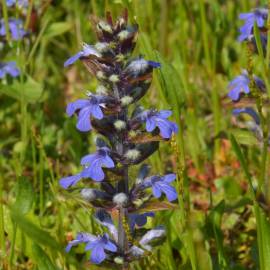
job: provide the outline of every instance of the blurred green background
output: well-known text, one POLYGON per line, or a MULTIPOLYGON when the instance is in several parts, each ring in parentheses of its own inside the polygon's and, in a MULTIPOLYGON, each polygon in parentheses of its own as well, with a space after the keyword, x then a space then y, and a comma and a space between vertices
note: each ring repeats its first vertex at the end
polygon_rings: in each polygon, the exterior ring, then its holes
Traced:
MULTIPOLYGON (((33 33, 22 42, 10 42, 5 50, 0 51, 1 59, 16 61, 27 78, 0 83, 0 226, 0 269, 70 270, 81 269, 95 269, 79 249, 68 256, 64 252, 65 245, 79 231, 101 232, 99 226, 93 223, 91 216, 92 211, 79 201, 76 195, 63 191, 58 184, 60 177, 77 171, 81 157, 93 149, 94 135, 82 134, 75 129, 75 118, 68 119, 65 114, 65 107, 68 102, 82 96, 86 90, 95 90, 96 82, 87 72, 80 62, 67 69, 62 68, 64 61, 79 50, 82 42, 95 43, 95 37, 89 21, 90 14, 102 17, 110 10, 116 18, 124 8, 128 8, 130 21, 139 23, 140 32, 135 54, 142 54, 148 59, 160 61, 162 65, 161 71, 155 71, 153 83, 143 102, 146 107, 170 108, 182 130, 173 143, 163 143, 157 153, 150 160, 153 172, 165 173, 173 170, 179 173, 177 188, 180 196, 183 200, 185 210, 165 211, 157 215, 152 224, 164 224, 167 229, 167 239, 153 254, 132 265, 132 269, 181 269, 186 270, 193 269, 259 269, 259 263, 256 238, 256 225, 245 176, 228 138, 232 133, 243 146, 243 152, 248 161, 249 170, 252 175, 258 174, 258 163, 259 153, 255 139, 247 130, 239 130, 231 116, 232 106, 226 97, 228 82, 246 67, 248 57, 245 45, 237 41, 238 29, 242 22, 238 19, 239 13, 249 11, 254 7, 267 5, 267 1, 234 0, 125 0, 105 1, 61 0, 55 1, 34 1, 30 24, 33 33)), ((12 10, 8 15, 26 18, 21 12, 12 10)), ((254 68, 260 73, 260 65, 254 68)))

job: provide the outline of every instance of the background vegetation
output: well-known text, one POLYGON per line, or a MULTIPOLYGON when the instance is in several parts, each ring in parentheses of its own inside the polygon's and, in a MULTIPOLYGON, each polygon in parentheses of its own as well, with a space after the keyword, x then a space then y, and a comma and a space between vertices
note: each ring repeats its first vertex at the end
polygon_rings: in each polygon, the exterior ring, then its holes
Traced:
MULTIPOLYGON (((240 129, 231 115, 232 105, 226 97, 228 82, 247 66, 248 56, 246 46, 237 41, 238 29, 241 23, 238 17, 239 13, 250 11, 253 7, 266 5, 267 1, 237 0, 233 1, 213 0, 132 0, 128 1, 78 0, 47 1, 33 1, 34 8, 30 17, 25 14, 25 20, 29 19, 30 36, 22 42, 9 42, 9 49, 1 52, 1 59, 16 61, 23 73, 19 80, 0 84, 0 265, 0 269, 34 269, 38 270, 75 269, 95 269, 82 254, 73 252, 69 257, 64 252, 65 245, 79 231, 99 232, 100 228, 92 222, 91 211, 76 196, 62 190, 57 182, 61 176, 75 172, 81 156, 89 152, 94 138, 77 132, 74 124, 76 119, 68 119, 64 113, 67 102, 82 96, 85 90, 94 90, 96 82, 79 63, 68 69, 63 68, 64 60, 79 50, 82 41, 92 44, 96 40, 89 21, 89 15, 94 14, 102 17, 108 9, 116 16, 127 6, 131 21, 136 20, 141 28, 136 53, 144 54, 147 59, 160 61, 162 65, 161 71, 156 71, 151 89, 144 99, 145 105, 172 109, 181 130, 172 144, 164 143, 150 161, 154 171, 162 173, 178 171, 179 210, 161 212, 152 222, 159 224, 165 224, 168 233, 166 242, 150 256, 133 265, 133 269, 204 269, 259 269, 259 261, 264 260, 264 269, 270 269, 270 255, 267 251, 270 232, 267 218, 269 205, 264 201, 264 210, 259 209, 262 219, 258 232, 246 175, 257 176, 260 172, 259 160, 260 154, 255 138, 248 131, 240 129), (267 256, 262 259, 257 249, 257 233, 263 236, 267 256), (231 144, 230 133, 234 135, 241 147, 231 144), (249 173, 242 168, 243 163, 249 173)), ((256 68, 259 74, 262 69, 258 64, 256 68)), ((23 15, 16 11, 17 17, 23 15)))

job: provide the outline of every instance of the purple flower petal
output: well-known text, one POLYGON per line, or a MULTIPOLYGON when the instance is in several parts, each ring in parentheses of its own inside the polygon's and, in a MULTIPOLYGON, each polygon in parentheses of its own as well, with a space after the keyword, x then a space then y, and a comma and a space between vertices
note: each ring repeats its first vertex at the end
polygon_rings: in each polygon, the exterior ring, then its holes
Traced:
POLYGON ((151 132, 157 127, 158 127, 160 131, 160 135, 164 138, 168 139, 171 138, 172 134, 178 132, 178 128, 176 124, 166 119, 171 115, 171 111, 167 110, 163 110, 159 112, 153 111, 149 110, 151 111, 146 111, 142 113, 141 114, 141 121, 145 121, 146 123, 146 130, 147 132, 151 132))
POLYGON ((73 246, 75 246, 79 244, 80 243, 82 242, 76 239, 71 241, 70 241, 65 249, 66 252, 69 252, 73 246))
POLYGON ((176 179, 176 174, 168 174, 164 176, 164 180, 166 183, 170 183, 176 179))
POLYGON ((167 118, 172 115, 172 111, 168 110, 161 110, 160 112, 159 110, 158 116, 162 118, 167 118))
POLYGON ((117 246, 115 244, 108 240, 108 242, 103 245, 104 249, 108 250, 112 252, 116 252, 117 250, 117 246))
POLYGON ((81 174, 80 173, 72 176, 71 176, 60 179, 59 184, 65 189, 69 188, 68 187, 76 185, 78 181, 82 178, 81 174))
POLYGON ((83 51, 81 51, 76 54, 72 56, 68 59, 65 61, 64 66, 65 67, 66 67, 73 64, 75 62, 83 56, 83 51))
POLYGON ((160 68, 161 66, 162 65, 158 62, 152 61, 147 61, 150 66, 154 68, 160 68))
POLYGON ((73 115, 76 111, 76 110, 81 109, 89 105, 90 104, 89 100, 85 99, 79 99, 74 102, 72 102, 67 105, 66 112, 69 117, 73 115))
POLYGON ((78 121, 76 126, 78 129, 79 130, 83 132, 86 132, 92 129, 91 120, 90 122, 91 109, 90 107, 86 107, 82 109, 81 109, 78 116, 78 121))
POLYGON ((176 200, 178 196, 177 197, 177 193, 175 189, 175 188, 167 184, 162 184, 162 191, 165 193, 168 200, 169 201, 171 202, 172 201, 176 200))
POLYGON ((100 264, 101 262, 105 260, 106 256, 105 251, 104 253, 104 249, 102 245, 99 245, 95 246, 92 250, 91 254, 91 258, 90 258, 92 262, 96 264, 100 264))
POLYGON ((91 111, 93 116, 97 119, 102 119, 103 117, 103 113, 99 105, 95 105, 91 107, 93 108, 92 109, 91 111))
POLYGON ((152 188, 153 196, 157 198, 160 198, 162 193, 161 192, 161 191, 158 185, 153 185, 152 188))
POLYGON ((156 128, 156 124, 154 120, 150 118, 151 119, 147 119, 146 124, 146 130, 147 132, 151 132, 156 128))
POLYGON ((109 157, 111 156, 106 155, 103 160, 103 166, 107 167, 108 168, 113 168, 115 166, 114 161, 109 157))
POLYGON ((83 157, 80 162, 81 165, 88 165, 90 164, 97 158, 97 154, 96 153, 94 154, 90 154, 83 157))

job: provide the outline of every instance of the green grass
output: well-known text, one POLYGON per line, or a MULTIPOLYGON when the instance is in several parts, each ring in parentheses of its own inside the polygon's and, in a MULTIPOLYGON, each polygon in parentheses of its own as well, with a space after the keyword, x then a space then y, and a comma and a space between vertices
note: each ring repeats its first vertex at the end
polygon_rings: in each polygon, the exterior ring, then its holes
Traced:
MULTIPOLYGON (((63 191, 58 184, 59 177, 75 172, 78 168, 80 157, 93 149, 93 136, 78 133, 74 126, 75 120, 65 117, 65 106, 69 101, 81 96, 85 90, 94 90, 96 82, 79 63, 67 69, 62 68, 64 61, 79 49, 81 42, 92 43, 96 40, 89 21, 89 15, 103 16, 108 9, 116 16, 127 6, 131 21, 137 21, 141 29, 135 54, 143 54, 146 58, 161 62, 162 68, 155 72, 151 88, 143 101, 146 107, 153 106, 172 109, 180 130, 173 143, 164 143, 150 161, 153 172, 178 172, 177 187, 179 194, 179 208, 174 211, 160 212, 152 224, 165 224, 167 231, 167 239, 152 255, 132 265, 132 269, 227 270, 257 269, 270 270, 270 241, 269 208, 267 201, 269 197, 269 158, 266 144, 261 152, 253 136, 233 124, 231 113, 233 106, 226 98, 228 82, 248 66, 248 54, 246 46, 237 41, 238 29, 241 23, 238 19, 239 13, 250 11, 259 1, 261 6, 266 5, 267 1, 176 0, 74 1, 63 0, 50 2, 44 0, 42 5, 33 0, 33 6, 38 15, 35 20, 30 15, 30 7, 25 19, 27 24, 35 28, 28 41, 16 43, 9 41, 8 50, 0 52, 5 60, 16 60, 25 75, 11 85, 0 83, 0 269, 7 270, 23 269, 52 270, 98 269, 93 266, 89 267, 82 256, 83 250, 67 255, 63 251, 70 237, 79 231, 100 232, 100 228, 93 222, 90 210, 76 200, 75 196, 63 191), (260 192, 267 196, 263 201, 260 192)), ((268 44, 266 60, 259 48, 259 55, 253 58, 253 72, 266 80, 269 94, 269 64, 270 48, 268 44)), ((4 20, 11 15, 11 11, 2 8, 4 20)), ((263 121, 268 133, 269 121, 267 117, 263 121)))

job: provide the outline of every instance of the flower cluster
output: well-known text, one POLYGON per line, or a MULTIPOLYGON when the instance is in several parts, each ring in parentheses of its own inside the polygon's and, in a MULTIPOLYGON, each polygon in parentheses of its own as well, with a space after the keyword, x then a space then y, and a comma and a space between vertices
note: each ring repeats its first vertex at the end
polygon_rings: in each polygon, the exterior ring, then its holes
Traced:
POLYGON ((158 207, 147 208, 147 204, 157 205, 165 196, 169 202, 177 200, 177 193, 173 185, 176 174, 148 176, 150 167, 144 164, 140 168, 136 179, 132 178, 130 173, 133 165, 140 164, 158 149, 159 141, 168 140, 178 131, 177 125, 168 119, 171 115, 171 111, 167 110, 158 111, 154 109, 145 110, 137 103, 147 92, 151 83, 153 70, 162 66, 158 63, 139 57, 133 57, 132 53, 135 46, 138 33, 138 25, 127 25, 128 18, 126 11, 114 24, 110 14, 107 15, 107 20, 100 20, 94 19, 94 28, 97 34, 98 42, 94 45, 83 44, 82 49, 67 60, 64 64, 65 68, 78 61, 82 62, 90 73, 98 79, 98 86, 95 93, 87 92, 85 98, 79 99, 68 104, 66 111, 68 116, 77 116, 77 129, 83 132, 96 131, 99 136, 96 142, 97 149, 95 153, 88 154, 81 159, 82 169, 74 175, 60 179, 60 185, 65 189, 76 185, 81 186, 83 181, 89 186, 81 188, 81 197, 96 211, 95 220, 106 228, 107 232, 97 236, 87 233, 79 233, 75 239, 68 244, 66 250, 70 251, 71 247, 81 244, 85 244, 85 251, 91 250, 90 260, 95 264, 99 264, 105 261, 112 264, 127 264, 142 257, 146 251, 151 251, 154 244, 165 236, 165 230, 160 226, 148 231, 141 228, 147 223, 147 219, 154 217, 154 212, 158 207), (138 142, 138 137, 148 136, 147 142, 138 142))
MULTIPOLYGON (((250 119, 245 122, 245 127, 253 132, 255 136, 260 144, 264 139, 263 130, 261 118, 265 118, 262 114, 262 106, 264 97, 266 93, 266 86, 264 81, 260 78, 253 74, 252 75, 252 70, 243 70, 241 74, 236 77, 229 83, 228 87, 229 91, 228 96, 233 102, 237 104, 237 108, 233 110, 233 115, 237 117, 241 116, 245 116, 250 119), (247 96, 252 102, 246 107, 242 107, 240 101, 247 96), (256 107, 251 104, 257 104, 256 107)), ((267 35, 265 34, 266 24, 268 16, 268 9, 258 8, 249 13, 244 13, 240 14, 239 18, 244 21, 244 25, 240 29, 240 35, 238 39, 240 41, 246 41, 254 47, 256 54, 258 51, 256 42, 254 36, 254 30, 255 24, 257 25, 261 39, 261 43, 264 52, 266 51, 267 39, 267 35)))
MULTIPOLYGON (((13 41, 18 41, 25 37, 27 34, 23 26, 23 20, 11 17, 6 21, 2 18, 0 20, 0 41, 4 44, 6 43, 7 39, 7 30, 12 40, 13 41)), ((8 61, 10 62, 0 62, 0 79, 4 79, 6 76, 10 76, 14 78, 19 76, 20 72, 16 64, 16 62, 12 61, 8 61)), ((24 0, 18 0, 17 3, 18 7, 26 7, 28 3, 28 1, 24 0)), ((10 8, 14 7, 16 5, 16 1, 7 0, 6 2, 6 6, 10 8)))

